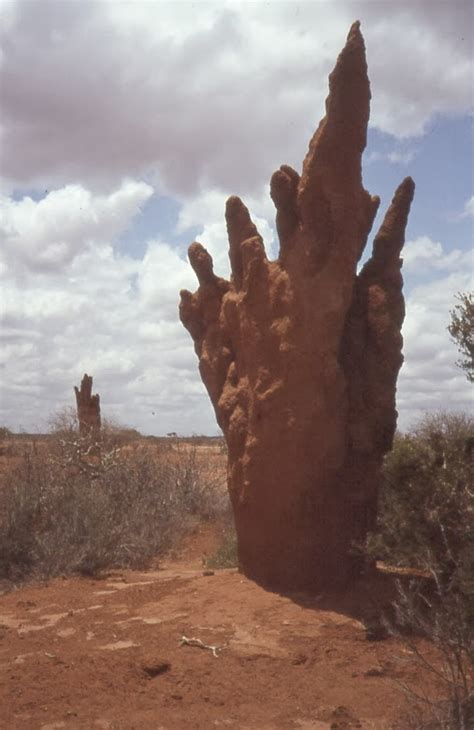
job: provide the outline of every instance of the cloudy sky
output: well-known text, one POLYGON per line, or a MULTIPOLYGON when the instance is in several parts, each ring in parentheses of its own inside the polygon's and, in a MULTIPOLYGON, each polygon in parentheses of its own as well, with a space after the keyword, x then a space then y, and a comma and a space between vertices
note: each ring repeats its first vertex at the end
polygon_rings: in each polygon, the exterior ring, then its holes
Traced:
POLYGON ((1 280, 0 423, 14 429, 43 430, 53 412, 73 403, 73 387, 86 371, 93 376, 105 415, 146 433, 218 433, 213 413, 199 378, 192 341, 177 319, 178 290, 197 286, 186 258, 187 245, 197 238, 212 252, 217 273, 228 274, 223 202, 230 193, 244 197, 272 255, 276 252, 273 206, 269 197, 269 176, 284 162, 299 170, 311 135, 323 113, 328 77, 352 21, 360 18, 366 42, 372 93, 371 123, 364 161, 364 182, 369 192, 380 195, 384 212, 397 185, 408 174, 416 180, 416 195, 408 227, 404 263, 407 315, 404 328, 406 361, 400 374, 398 391, 399 425, 406 429, 424 410, 468 408, 472 390, 454 362, 458 356, 446 330, 457 292, 472 289, 473 192, 473 2, 397 0, 285 2, 160 2, 153 0, 0 0, 0 268, 1 280))

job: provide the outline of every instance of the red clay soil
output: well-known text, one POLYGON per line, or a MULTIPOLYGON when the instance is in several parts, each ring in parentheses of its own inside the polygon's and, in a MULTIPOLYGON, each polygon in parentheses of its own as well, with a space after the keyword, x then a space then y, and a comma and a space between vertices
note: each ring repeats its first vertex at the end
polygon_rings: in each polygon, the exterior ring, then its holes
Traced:
POLYGON ((380 730, 394 727, 406 707, 406 696, 397 681, 421 682, 419 668, 405 645, 392 638, 370 642, 361 615, 373 602, 366 585, 343 600, 334 596, 285 596, 266 591, 234 570, 222 570, 206 576, 201 557, 214 549, 214 536, 202 529, 184 548, 179 560, 171 560, 160 568, 142 572, 122 571, 97 580, 74 577, 25 587, 0 595, 0 727, 4 730, 20 728, 51 730, 62 728, 88 730, 94 728, 129 730, 230 727, 242 730, 310 730, 362 728, 380 730), (215 657, 211 649, 180 644, 183 635, 217 648, 215 657))

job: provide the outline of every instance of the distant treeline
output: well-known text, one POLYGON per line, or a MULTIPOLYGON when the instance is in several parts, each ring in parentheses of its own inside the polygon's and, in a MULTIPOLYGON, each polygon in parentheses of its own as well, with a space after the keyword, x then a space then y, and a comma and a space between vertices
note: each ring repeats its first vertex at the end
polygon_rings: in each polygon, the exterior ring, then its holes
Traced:
MULTIPOLYGON (((146 440, 144 441, 160 444, 169 444, 170 441, 178 441, 184 443, 188 443, 196 446, 215 445, 221 445, 223 441, 223 436, 211 436, 196 434, 189 436, 182 436, 176 433, 169 433, 165 436, 143 435, 137 429, 122 427, 113 428, 122 441, 146 440)), ((58 431, 48 432, 15 432, 6 427, 0 427, 0 440, 11 438, 24 440, 41 439, 50 439, 57 438, 58 431)))

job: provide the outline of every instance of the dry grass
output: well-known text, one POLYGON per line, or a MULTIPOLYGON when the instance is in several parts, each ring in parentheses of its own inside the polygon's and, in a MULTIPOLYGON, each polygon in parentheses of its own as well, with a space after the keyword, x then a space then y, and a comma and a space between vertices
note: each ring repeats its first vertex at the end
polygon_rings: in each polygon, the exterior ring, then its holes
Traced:
POLYGON ((90 437, 81 437, 73 430, 66 429, 38 442, 31 440, 22 442, 3 477, 0 493, 0 578, 15 582, 72 573, 95 574, 105 569, 121 567, 142 567, 172 546, 197 520, 214 518, 228 511, 228 500, 225 488, 225 466, 223 461, 200 457, 198 448, 164 448, 160 445, 136 441, 124 443, 122 436, 113 429, 105 429, 99 442, 90 437))

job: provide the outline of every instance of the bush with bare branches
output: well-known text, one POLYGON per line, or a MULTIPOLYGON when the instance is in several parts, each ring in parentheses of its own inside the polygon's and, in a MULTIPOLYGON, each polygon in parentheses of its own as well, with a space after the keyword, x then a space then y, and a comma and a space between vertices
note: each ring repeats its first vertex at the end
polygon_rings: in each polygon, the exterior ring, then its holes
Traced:
POLYGON ((398 596, 394 603, 396 621, 388 623, 389 632, 403 640, 409 650, 411 659, 415 659, 421 670, 430 675, 437 682, 438 690, 436 697, 403 684, 409 700, 409 711, 398 727, 416 730, 472 730, 474 726, 474 660, 473 595, 451 590, 447 592, 434 569, 432 591, 428 594, 425 583, 415 579, 408 584, 398 583, 398 596), (420 643, 419 637, 426 638, 427 644, 420 643))
POLYGON ((7 474, 1 493, 0 516, 0 578, 19 581, 32 577, 46 577, 74 572, 93 574, 108 568, 145 566, 150 559, 170 547, 196 518, 209 518, 226 509, 226 498, 222 471, 211 470, 198 459, 194 450, 167 452, 144 443, 125 446, 114 429, 103 429, 99 438, 93 435, 80 435, 67 421, 46 441, 27 442, 18 466, 7 474))
POLYGON ((430 579, 413 578, 410 582, 399 583, 397 597, 393 605, 396 620, 385 620, 391 633, 402 637, 423 668, 438 678, 441 694, 437 700, 410 692, 416 708, 403 727, 412 727, 421 730, 472 730, 474 726, 474 497, 472 482, 472 460, 474 452, 474 419, 466 415, 439 413, 425 417, 408 435, 397 437, 392 451, 385 459, 383 486, 381 490, 378 529, 369 541, 368 554, 399 566, 415 568, 430 579), (428 640, 428 646, 436 651, 425 653, 416 638, 421 636, 428 640))

